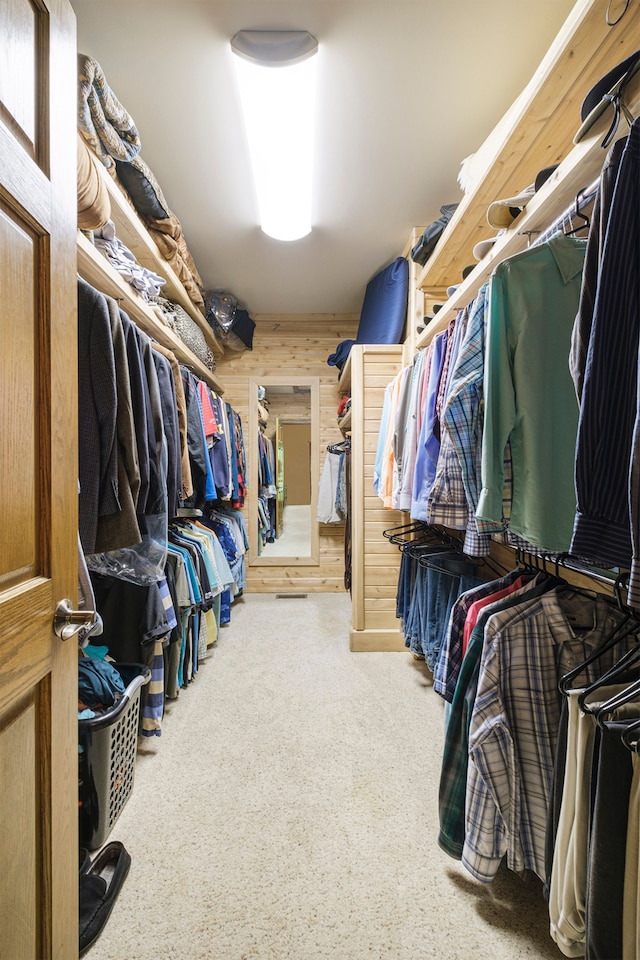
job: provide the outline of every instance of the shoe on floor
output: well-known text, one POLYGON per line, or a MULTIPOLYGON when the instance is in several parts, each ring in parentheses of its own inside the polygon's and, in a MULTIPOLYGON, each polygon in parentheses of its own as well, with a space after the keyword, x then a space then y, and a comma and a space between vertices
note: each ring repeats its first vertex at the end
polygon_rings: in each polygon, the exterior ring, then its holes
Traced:
POLYGON ((86 848, 80 847, 79 850, 79 874, 81 875, 86 873, 89 869, 91 865, 91 861, 89 853, 86 848))
POLYGON ((80 956, 96 941, 105 926, 130 867, 131 857, 120 841, 111 841, 97 855, 86 871, 79 876, 79 948, 80 956))

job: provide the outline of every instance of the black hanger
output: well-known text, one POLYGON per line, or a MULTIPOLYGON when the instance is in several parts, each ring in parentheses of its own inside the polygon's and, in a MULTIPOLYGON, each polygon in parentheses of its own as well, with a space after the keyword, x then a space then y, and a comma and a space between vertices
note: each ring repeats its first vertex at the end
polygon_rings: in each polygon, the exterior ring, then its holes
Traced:
POLYGON ((588 711, 593 714, 598 725, 601 727, 609 715, 619 707, 638 699, 638 709, 640 712, 640 679, 630 683, 627 688, 603 703, 599 704, 596 710, 588 711))
POLYGON ((572 215, 570 222, 575 218, 583 221, 583 223, 569 230, 564 230, 564 236, 569 237, 586 229, 590 228, 591 223, 589 217, 580 212, 580 197, 585 192, 582 188, 575 197, 575 209, 572 215))
MULTIPOLYGON (((614 586, 616 605, 622 616, 621 620, 614 626, 609 635, 605 637, 591 655, 563 676, 559 682, 559 691, 567 697, 571 682, 582 673, 585 668, 598 661, 602 655, 610 650, 623 640, 640 630, 640 624, 629 608, 624 607, 621 594, 623 577, 627 574, 617 576, 614 586)), ((619 661, 585 689, 579 696, 580 708, 585 712, 592 712, 586 702, 586 697, 592 692, 608 682, 612 673, 614 677, 620 674, 626 667, 627 663, 626 656, 635 651, 627 651, 619 661)), ((640 653, 640 645, 637 652, 640 653)), ((578 590, 581 588, 572 588, 578 590)))
POLYGON ((382 530, 382 535, 401 549, 407 544, 416 543, 420 540, 421 542, 442 543, 442 536, 436 527, 422 520, 415 520, 411 523, 406 523, 396 527, 390 527, 386 530, 382 530), (420 534, 419 538, 415 538, 414 534, 420 534))
POLYGON ((413 522, 389 528, 383 531, 383 536, 393 543, 400 545, 406 542, 411 542, 412 535, 417 533, 428 534, 434 529, 422 521, 413 521, 413 522))
POLYGON ((636 720, 630 724, 621 734, 621 740, 626 747, 636 753, 640 753, 640 720, 636 720))
POLYGON ((438 563, 438 557, 455 555, 462 558, 471 566, 480 567, 482 561, 465 555, 461 549, 454 550, 450 547, 445 547, 441 550, 434 553, 430 553, 418 558, 419 565, 424 567, 429 568, 454 578, 462 575, 458 572, 455 572, 438 563))
POLYGON ((436 539, 425 537, 417 540, 409 541, 400 546, 401 551, 419 562, 422 557, 434 554, 440 554, 444 552, 450 552, 449 546, 436 539))
MULTIPOLYGON (((613 682, 627 671, 640 657, 640 644, 626 651, 614 665, 581 692, 578 697, 578 702, 581 712, 596 715, 601 702, 594 706, 586 702, 590 694, 613 682)), ((633 624, 622 631, 609 643, 595 651, 591 662, 595 662, 598 657, 618 643, 626 639, 639 629, 637 624, 633 624)), ((585 660, 583 667, 588 664, 585 660)))
POLYGON ((334 454, 339 454, 347 451, 350 447, 350 441, 347 437, 345 440, 332 444, 327 444, 327 452, 334 454))

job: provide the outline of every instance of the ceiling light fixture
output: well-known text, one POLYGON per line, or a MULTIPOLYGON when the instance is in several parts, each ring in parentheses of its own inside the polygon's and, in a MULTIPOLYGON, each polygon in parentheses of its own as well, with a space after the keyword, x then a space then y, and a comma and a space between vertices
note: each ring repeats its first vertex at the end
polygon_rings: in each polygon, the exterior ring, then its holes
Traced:
POLYGON ((290 241, 302 238, 311 231, 311 208, 316 66, 318 41, 307 31, 278 31, 242 30, 231 39, 237 73, 258 201, 261 227, 266 234, 278 240, 290 241))

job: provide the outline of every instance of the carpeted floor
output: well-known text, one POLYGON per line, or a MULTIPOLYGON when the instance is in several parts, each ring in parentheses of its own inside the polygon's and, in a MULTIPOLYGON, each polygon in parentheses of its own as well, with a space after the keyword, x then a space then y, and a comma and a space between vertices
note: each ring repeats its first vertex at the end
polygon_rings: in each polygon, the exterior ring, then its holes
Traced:
POLYGON ((561 956, 549 938, 547 912, 536 877, 525 881, 503 870, 492 885, 480 885, 437 847, 437 801, 442 735, 442 701, 431 689, 428 670, 405 653, 348 653, 349 599, 345 594, 310 594, 307 599, 277 599, 271 595, 248 595, 232 607, 232 620, 192 685, 167 710, 162 738, 141 744, 134 791, 109 839, 121 839, 132 856, 132 867, 104 933, 87 955, 92 960, 363 960, 515 960, 561 956))
POLYGON ((266 543, 262 550, 262 557, 307 557, 311 555, 311 510, 310 505, 288 505, 284 507, 283 522, 283 530, 282 535, 271 543, 266 543))

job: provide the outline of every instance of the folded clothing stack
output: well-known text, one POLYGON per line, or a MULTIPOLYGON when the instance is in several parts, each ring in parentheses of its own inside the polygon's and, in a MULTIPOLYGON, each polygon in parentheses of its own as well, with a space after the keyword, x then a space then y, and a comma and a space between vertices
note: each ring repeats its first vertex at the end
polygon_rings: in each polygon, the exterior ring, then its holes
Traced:
POLYGON ((140 155, 141 140, 135 123, 109 86, 99 63, 88 55, 78 54, 78 128, 81 136, 121 188, 152 235, 163 257, 176 272, 192 302, 199 310, 204 311, 203 283, 187 246, 179 219, 170 209, 154 174, 140 155))
POLYGON ((114 222, 109 220, 103 227, 93 233, 94 245, 106 257, 117 272, 146 300, 153 296, 157 296, 166 280, 139 264, 131 251, 117 238, 114 222))

